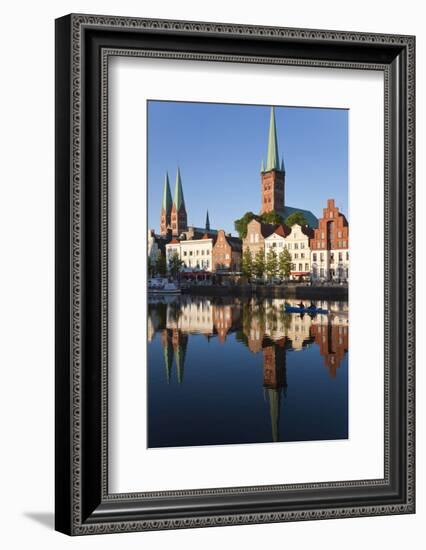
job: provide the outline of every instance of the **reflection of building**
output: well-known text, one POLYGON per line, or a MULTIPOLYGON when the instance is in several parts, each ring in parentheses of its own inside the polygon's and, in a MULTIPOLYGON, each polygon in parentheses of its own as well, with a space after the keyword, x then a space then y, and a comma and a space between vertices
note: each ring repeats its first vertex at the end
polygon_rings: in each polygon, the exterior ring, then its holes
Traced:
POLYGON ((312 324, 311 329, 312 336, 320 349, 320 354, 323 356, 325 365, 328 369, 331 377, 334 378, 343 358, 348 349, 348 322, 347 318, 336 316, 331 322, 312 324))
POLYGON ((336 206, 333 199, 327 200, 327 207, 323 209, 323 216, 319 221, 319 227, 315 229, 314 236, 310 242, 311 253, 312 275, 313 279, 341 280, 346 281, 349 277, 349 228, 346 218, 339 210, 336 206))

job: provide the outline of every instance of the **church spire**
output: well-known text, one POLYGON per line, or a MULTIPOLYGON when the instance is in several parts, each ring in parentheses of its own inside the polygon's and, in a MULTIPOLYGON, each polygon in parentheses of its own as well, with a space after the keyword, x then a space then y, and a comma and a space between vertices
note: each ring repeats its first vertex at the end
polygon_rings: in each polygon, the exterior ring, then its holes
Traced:
POLYGON ((265 167, 263 158, 262 157, 261 169, 261 173, 264 173, 265 171, 265 167))
POLYGON ((182 184, 181 179, 180 170, 178 166, 174 193, 174 195, 173 203, 177 211, 183 206, 183 208, 185 208, 185 204, 184 200, 182 184))
POLYGON ((206 231, 210 231, 210 223, 208 210, 207 209, 206 218, 205 227, 206 231))
POLYGON ((267 158, 266 171, 280 170, 278 147, 276 127, 274 107, 271 107, 270 120, 267 158))
POLYGON ((162 207, 165 211, 167 213, 171 210, 172 204, 172 198, 170 188, 168 173, 166 172, 165 178, 164 181, 163 196, 162 203, 162 207))

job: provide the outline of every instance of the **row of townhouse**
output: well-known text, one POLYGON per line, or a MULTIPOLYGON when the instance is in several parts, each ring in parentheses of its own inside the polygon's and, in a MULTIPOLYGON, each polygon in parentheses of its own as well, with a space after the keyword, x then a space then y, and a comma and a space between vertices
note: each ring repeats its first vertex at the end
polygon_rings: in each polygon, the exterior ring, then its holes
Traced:
POLYGON ((243 242, 243 252, 249 248, 253 258, 260 250, 267 256, 272 249, 278 256, 286 249, 290 252, 292 262, 291 279, 309 278, 316 280, 332 280, 347 281, 349 277, 349 230, 348 223, 344 215, 336 207, 333 199, 328 199, 327 207, 323 209, 323 215, 318 222, 318 227, 314 229, 296 224, 290 228, 284 225, 278 225, 264 224, 254 219, 247 226, 247 234, 243 242))
POLYGON ((219 230, 216 235, 211 236, 206 233, 204 236, 198 239, 179 239, 175 238, 165 245, 167 265, 169 265, 171 259, 175 254, 180 259, 184 270, 199 270, 209 272, 239 272, 241 269, 242 245, 241 240, 227 233, 223 230, 219 230))

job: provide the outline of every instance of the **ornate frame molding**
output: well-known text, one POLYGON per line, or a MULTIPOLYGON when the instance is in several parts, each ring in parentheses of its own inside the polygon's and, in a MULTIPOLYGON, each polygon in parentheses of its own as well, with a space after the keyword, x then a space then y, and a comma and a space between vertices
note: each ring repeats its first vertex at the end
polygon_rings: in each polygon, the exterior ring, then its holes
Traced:
POLYGON ((69 215, 69 226, 57 220, 57 242, 61 247, 68 238, 68 246, 65 251, 57 250, 57 304, 69 300, 69 315, 57 311, 57 330, 68 334, 57 339, 57 529, 73 535, 361 516, 414 513, 414 153, 415 154, 415 37, 74 14, 57 20, 57 195, 68 194, 57 201, 57 216, 69 215), (363 69, 385 72, 385 479, 149 493, 107 494, 107 403, 108 403, 108 60, 111 55, 363 69), (134 508, 144 499, 237 495, 240 499, 250 494, 303 493, 308 490, 337 490, 388 487, 392 484, 391 439, 396 436, 391 430, 392 408, 395 406, 396 393, 402 399, 402 410, 405 408, 404 426, 398 436, 405 448, 405 468, 399 472, 404 494, 378 505, 334 505, 313 507, 307 504, 306 510, 290 509, 284 504, 281 510, 166 516, 153 519, 142 511, 132 515, 122 511, 129 506, 134 508), (85 440, 84 424, 88 415, 83 406, 93 388, 87 389, 85 360, 88 365, 86 347, 91 344, 85 331, 85 316, 87 314, 88 245, 87 232, 94 230, 86 211, 88 124, 90 80, 85 72, 89 64, 98 63, 100 94, 100 118, 93 128, 100 133, 99 164, 99 212, 95 217, 99 225, 100 249, 98 258, 99 298, 99 467, 92 471, 99 472, 98 482, 87 485, 85 454, 90 453, 85 440), (335 45, 343 52, 347 48, 368 45, 379 52, 389 52, 389 61, 196 52, 185 50, 121 47, 118 41, 89 47, 88 30, 96 42, 96 31, 111 30, 116 35, 152 37, 165 34, 178 40, 179 36, 230 38, 238 41, 261 39, 263 42, 322 45, 332 52, 335 45), (391 323, 394 285, 401 285, 402 327, 395 329, 391 323), (396 100, 406 105, 406 133, 395 136, 395 119, 392 116, 396 100), (396 244, 390 225, 403 215, 400 225, 406 228, 406 235, 399 235, 397 259, 391 248, 396 244), (392 360, 403 361, 401 388, 396 388, 392 378, 392 360), (395 349, 391 337, 404 333, 405 347, 395 349), (396 258, 405 280, 394 280, 396 258), (65 113, 68 104, 69 121, 62 128, 65 113), (65 389, 69 392, 69 401, 61 403, 65 389), (58 425, 62 431, 68 420, 68 430, 59 435, 58 425), (58 488, 58 485, 65 483, 67 488, 58 488), (63 179, 68 178, 68 188, 63 179), (395 204, 395 197, 402 202, 395 204))

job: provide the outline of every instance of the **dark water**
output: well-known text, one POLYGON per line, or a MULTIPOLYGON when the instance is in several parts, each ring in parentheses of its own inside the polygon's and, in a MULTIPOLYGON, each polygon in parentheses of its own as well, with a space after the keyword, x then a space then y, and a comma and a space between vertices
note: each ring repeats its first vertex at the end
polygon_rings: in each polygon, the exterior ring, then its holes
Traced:
POLYGON ((243 300, 234 298, 206 298, 183 296, 157 299, 149 304, 148 329, 148 447, 155 447, 343 439, 348 438, 348 306, 346 302, 315 302, 331 311, 330 315, 319 315, 312 318, 307 315, 284 314, 284 299, 243 300))

